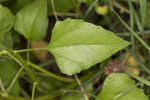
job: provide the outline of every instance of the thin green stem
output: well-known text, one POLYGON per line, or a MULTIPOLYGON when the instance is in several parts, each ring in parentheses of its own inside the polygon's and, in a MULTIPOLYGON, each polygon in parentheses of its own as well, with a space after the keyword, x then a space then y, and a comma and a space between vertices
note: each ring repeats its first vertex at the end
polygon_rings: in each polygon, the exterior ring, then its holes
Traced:
MULTIPOLYGON (((47 50, 47 48, 33 48, 29 49, 25 49, 17 50, 13 50, 14 53, 22 53, 27 52, 34 51, 47 50)), ((0 55, 7 54, 7 51, 5 50, 1 51, 0 50, 0 55)))
POLYGON ((23 58, 19 55, 13 52, 14 51, 10 49, 1 44, 0 45, 1 47, 7 54, 9 56, 22 67, 26 69, 26 70, 29 74, 29 78, 30 76, 33 82, 37 82, 37 80, 36 76, 35 76, 30 68, 30 67, 27 66, 26 62, 24 62, 23 58))
POLYGON ((74 75, 77 82, 80 87, 81 92, 82 92, 85 99, 85 100, 89 100, 89 98, 87 94, 86 92, 85 94, 85 90, 82 85, 78 76, 76 74, 74 75))
MULTIPOLYGON (((33 51, 34 51, 47 50, 47 48, 33 48, 29 49, 24 49, 18 50, 14 50, 14 53, 20 53, 33 51)), ((5 52, 4 51, 4 53, 5 53, 5 52)))
MULTIPOLYGON (((52 73, 47 71, 39 66, 30 62, 28 62, 22 59, 22 62, 27 63, 33 68, 39 71, 44 73, 49 76, 62 81, 67 82, 71 82, 74 80, 66 78, 65 78, 52 73)), ((12 51, 15 53, 19 53, 32 51, 36 50, 34 51, 39 50, 47 50, 47 48, 32 48, 34 49, 30 49, 16 50, 12 51)), ((12 55, 6 51, 3 51, 3 54, 7 54, 12 58, 21 66, 25 68, 21 62, 12 55)), ((32 77, 34 76, 32 75, 31 75, 32 77)))
POLYGON ((61 81, 68 82, 72 82, 74 80, 66 78, 65 78, 57 75, 53 73, 49 72, 41 67, 37 65, 30 62, 29 61, 29 65, 33 68, 41 72, 42 72, 47 75, 61 81))
POLYGON ((89 7, 85 14, 84 19, 86 19, 87 18, 89 14, 97 3, 98 3, 99 0, 94 0, 93 2, 89 7))
POLYGON ((146 42, 139 36, 133 31, 133 29, 128 26, 118 14, 117 12, 113 10, 114 13, 122 23, 134 36, 138 39, 149 52, 150 54, 150 48, 146 42))
POLYGON ((1 51, 0 50, 0 55, 6 54, 8 52, 5 50, 1 51))
MULTIPOLYGON (((134 18, 134 14, 132 2, 131 0, 128 0, 128 2, 130 10, 130 25, 133 30, 134 28, 134 23, 135 25, 134 21, 135 23, 134 18)), ((131 39, 132 43, 132 50, 135 51, 135 42, 134 35, 132 34, 130 34, 131 39)))
MULTIPOLYGON (((30 62, 30 52, 27 52, 26 54, 27 62, 30 62)), ((30 49, 30 41, 28 39, 27 44, 27 49, 30 49)), ((27 64, 28 66, 28 63, 27 64)))
POLYGON ((28 66, 19 55, 15 54, 16 56, 13 55, 13 52, 9 53, 11 52, 7 52, 8 56, 9 56, 15 61, 22 67, 26 69, 29 74, 29 75, 34 82, 38 81, 37 80, 35 75, 34 77, 34 75, 31 69, 30 70, 30 66, 29 68, 28 66), (12 53, 12 54, 11 55, 11 53, 12 53))
POLYGON ((122 13, 125 13, 123 12, 130 14, 130 11, 126 8, 124 7, 120 4, 114 0, 112 0, 112 4, 117 8, 121 10, 119 11, 122 13))
MULTIPOLYGON (((80 80, 82 83, 88 81, 88 79, 89 79, 96 74, 99 70, 95 69, 97 70, 91 71, 89 71, 91 72, 85 75, 80 77, 80 80)), ((78 86, 78 83, 75 81, 72 82, 72 83, 61 88, 64 89, 70 89, 74 88, 78 86)), ((84 84, 83 83, 83 85, 84 85, 84 84)))
POLYGON ((77 4, 79 4, 78 0, 72 0, 72 3, 75 9, 76 13, 79 13, 77 14, 81 15, 80 6, 77 4))
POLYGON ((0 90, 1 88, 2 92, 7 93, 5 88, 4 87, 2 80, 0 78, 0 90))
POLYGON ((36 87, 38 84, 36 81, 33 85, 32 93, 32 97, 31 100, 34 100, 35 95, 35 91, 36 87))
POLYGON ((55 7, 55 5, 54 0, 51 0, 51 5, 54 15, 54 16, 57 22, 58 21, 59 21, 55 7))
POLYGON ((139 76, 138 76, 131 72, 127 70, 126 71, 129 75, 142 83, 143 83, 148 86, 150 86, 150 81, 147 80, 139 76))
MULTIPOLYGON (((77 13, 72 13, 68 12, 64 13, 60 12, 57 12, 57 16, 63 17, 66 16, 79 18, 82 17, 77 13)), ((49 15, 51 16, 55 14, 50 13, 49 15)))
POLYGON ((42 67, 50 65, 55 63, 55 60, 53 59, 46 61, 39 64, 38 65, 42 67))
POLYGON ((114 96, 113 100, 115 100, 119 99, 119 98, 127 93, 138 86, 139 85, 141 84, 139 83, 135 85, 134 85, 127 89, 118 94, 114 96))
POLYGON ((25 67, 21 67, 15 76, 6 90, 8 93, 10 91, 16 82, 17 78, 18 79, 24 68, 25 67))

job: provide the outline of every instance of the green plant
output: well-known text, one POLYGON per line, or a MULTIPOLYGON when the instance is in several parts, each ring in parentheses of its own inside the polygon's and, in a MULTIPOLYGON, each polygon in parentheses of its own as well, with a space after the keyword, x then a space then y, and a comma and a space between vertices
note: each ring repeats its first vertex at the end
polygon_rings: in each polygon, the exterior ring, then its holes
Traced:
MULTIPOLYGON (((126 41, 118 36, 113 32, 109 31, 98 25, 93 24, 83 20, 87 20, 91 12, 94 7, 100 7, 97 0, 91 1, 93 0, 61 0, 63 1, 55 0, 15 0, 14 2, 10 0, 2 0, 0 7, 0 99, 13 100, 49 100, 59 96, 61 100, 73 100, 72 98, 89 100, 91 96, 98 100, 126 100, 124 99, 148 100, 148 97, 144 94, 143 90, 136 87, 136 83, 124 73, 114 73, 107 77, 105 81, 104 80, 104 85, 101 91, 96 98, 95 93, 97 93, 93 90, 93 86, 96 79, 103 76, 104 69, 105 63, 110 57, 119 51, 123 49, 128 47, 132 43, 132 47, 134 51, 135 47, 135 38, 137 38, 146 49, 150 52, 150 48, 148 45, 133 29, 135 23, 132 17, 136 15, 137 25, 140 32, 144 32, 145 22, 146 16, 145 14, 147 1, 139 1, 140 7, 141 9, 139 13, 141 18, 140 21, 136 14, 131 1, 128 2, 131 10, 133 14, 130 15, 131 21, 131 28, 126 24, 114 9, 113 5, 117 6, 115 1, 107 1, 110 5, 110 9, 107 8, 107 10, 111 10, 128 30, 131 32, 131 42, 126 41), (39 65, 33 63, 35 59, 30 52, 43 51, 43 50, 50 53, 54 56, 56 63, 61 71, 60 75, 47 70, 39 65), (49 15, 54 15, 56 20, 57 20, 52 30, 52 35, 50 41, 47 46, 39 48, 31 48, 31 43, 38 41, 43 41, 47 34, 47 29, 49 32, 48 24, 51 23, 49 15), (14 46, 14 41, 17 36, 21 36, 26 39, 26 49, 17 49, 16 51, 17 46, 14 46), (85 13, 85 15, 82 14, 82 10, 79 6, 81 2, 87 3, 89 6, 88 10, 85 13), (70 15, 74 17, 79 17, 84 19, 66 18, 60 22, 58 15, 70 15), (24 84, 30 84, 30 87, 23 85, 23 86, 19 84, 21 78, 24 84), (87 74, 79 78, 77 75, 79 73, 83 73, 87 74), (66 13, 69 11, 74 10, 78 14, 66 13), (30 92, 28 93, 23 90, 26 88, 28 88, 30 92), (101 67, 93 67, 100 63, 101 63, 101 67), (19 97, 21 92, 25 96, 19 97), (90 70, 88 73, 85 71, 90 70), (75 79, 71 77, 73 75, 75 79), (89 83, 90 80, 93 83, 89 83), (85 82, 82 84, 83 80, 85 82), (137 98, 132 98, 137 96, 137 98), (63 74, 67 76, 61 75, 63 74)), ((141 82, 150 87, 150 83, 148 80, 138 76, 127 70, 125 70, 126 73, 141 82)), ((143 64, 143 69, 149 74, 150 71, 143 64)), ((53 62, 46 62, 46 65, 50 63, 53 62)), ((98 12, 101 13, 101 10, 98 12)))

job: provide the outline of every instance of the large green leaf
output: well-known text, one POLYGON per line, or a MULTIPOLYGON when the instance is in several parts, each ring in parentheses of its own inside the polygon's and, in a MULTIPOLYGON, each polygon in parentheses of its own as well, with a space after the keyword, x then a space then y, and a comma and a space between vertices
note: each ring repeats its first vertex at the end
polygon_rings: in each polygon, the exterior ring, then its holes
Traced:
POLYGON ((12 27, 14 23, 14 19, 15 19, 13 15, 9 9, 1 5, 0 6, 0 39, 4 38, 4 34, 5 34, 10 31, 10 30, 12 27))
POLYGON ((17 15, 16 21, 15 28, 18 32, 22 34, 29 40, 39 40, 43 39, 46 34, 47 29, 48 25, 48 21, 47 8, 47 0, 34 0, 34 1, 27 5, 18 12, 17 15))
POLYGON ((70 75, 80 72, 82 70, 83 70, 87 69, 96 64, 103 61, 111 56, 118 51, 125 47, 129 45, 130 43, 118 37, 114 34, 111 32, 106 30, 99 26, 94 25, 83 21, 82 20, 78 20, 70 19, 70 18, 63 21, 61 21, 57 22, 53 30, 52 35, 51 41, 48 47, 49 51, 55 56, 56 61, 59 66, 60 70, 64 73, 70 75))
MULTIPOLYGON (((55 8, 57 12, 66 12, 72 9, 73 7, 72 0, 54 0, 55 8)), ((49 11, 51 14, 52 11, 51 0, 48 1, 49 7, 49 11)))
MULTIPOLYGON (((11 60, 6 58, 2 58, 1 56, 0 61, 0 79, 1 79, 3 83, 5 88, 7 89, 10 84, 12 81, 18 70, 18 65, 11 60)), ((9 92, 11 95, 19 95, 20 91, 19 81, 17 79, 17 81, 13 87, 9 92)))
POLYGON ((114 74, 110 74, 106 79, 103 86, 102 90, 99 95, 98 95, 96 100, 148 100, 148 97, 144 94, 143 90, 133 86, 135 86, 135 84, 134 80, 131 79, 127 74, 121 73, 112 73, 114 74))

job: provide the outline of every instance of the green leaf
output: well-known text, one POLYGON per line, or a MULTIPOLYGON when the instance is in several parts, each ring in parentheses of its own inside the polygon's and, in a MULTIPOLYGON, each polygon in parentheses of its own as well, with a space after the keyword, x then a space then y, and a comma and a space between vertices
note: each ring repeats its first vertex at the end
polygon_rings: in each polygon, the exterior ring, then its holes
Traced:
MULTIPOLYGON (((73 7, 72 0, 54 0, 54 1, 56 12, 66 12, 73 9, 73 7)), ((49 12, 52 13, 53 11, 52 12, 51 0, 48 0, 49 8, 49 12)))
POLYGON ((82 20, 66 19, 65 21, 61 21, 57 22, 53 30, 52 35, 51 41, 48 47, 49 51, 54 55, 57 63, 61 71, 66 74, 70 75, 78 73, 83 70, 87 69, 96 64, 103 61, 111 56, 115 53, 123 48, 124 48, 130 44, 130 43, 118 37, 114 34, 111 32, 106 30, 99 26, 94 25, 83 21, 82 20))
POLYGON ((4 38, 4 34, 5 34, 10 31, 13 26, 14 22, 14 18, 15 19, 13 15, 9 9, 1 5, 0 6, 0 39, 4 38))
POLYGON ((16 31, 17 31, 26 37, 26 39, 31 40, 39 40, 43 39, 46 34, 47 29, 48 25, 48 21, 47 8, 47 0, 34 0, 34 1, 27 5, 18 12, 17 15, 15 27, 16 31))
POLYGON ((84 94, 78 93, 67 93, 69 94, 65 94, 65 95, 61 97, 61 100, 84 100, 85 99, 83 95, 84 94))
POLYGON ((34 1, 32 0, 17 0, 12 4, 11 2, 11 10, 16 13, 17 12, 25 6, 30 3, 34 1))
POLYGON ((121 73, 113 73, 109 75, 106 79, 103 86, 102 90, 99 95, 98 95, 96 100, 148 100, 148 97, 144 94, 143 90, 133 86, 135 86, 135 84, 134 80, 131 79, 127 74, 121 73))
POLYGON ((0 44, 2 44, 10 48, 12 47, 12 43, 11 39, 12 41, 11 37, 11 33, 9 32, 13 26, 14 25, 14 21, 15 17, 14 16, 9 9, 1 5, 0 6, 0 44))
MULTIPOLYGON (((1 58, 0 61, 0 78, 2 81, 4 85, 5 89, 7 89, 11 82, 14 77, 18 71, 18 65, 11 60, 7 58, 1 58)), ((17 79, 17 81, 13 87, 9 92, 11 95, 19 95, 20 91, 19 81, 17 79)))
POLYGON ((9 48, 13 48, 13 41, 11 32, 7 32, 9 33, 4 34, 3 38, 0 38, 0 44, 4 45, 9 48), (7 41, 7 42, 6 43, 6 41, 7 41))
POLYGON ((36 91, 37 89, 36 94, 43 95, 48 94, 52 91, 56 91, 62 87, 63 85, 64 87, 64 83, 57 80, 53 78, 45 76, 43 77, 44 76, 39 77, 38 75, 38 79, 40 83, 40 86, 37 86, 37 87, 36 91))

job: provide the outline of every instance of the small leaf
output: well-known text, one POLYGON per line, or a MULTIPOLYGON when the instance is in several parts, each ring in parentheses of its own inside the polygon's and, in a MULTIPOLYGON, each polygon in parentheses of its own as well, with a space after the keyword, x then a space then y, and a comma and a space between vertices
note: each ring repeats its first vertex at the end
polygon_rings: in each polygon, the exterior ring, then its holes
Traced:
POLYGON ((0 39, 4 38, 4 36, 3 35, 10 31, 10 30, 12 27, 14 23, 14 16, 9 9, 1 5, 0 6, 0 39))
POLYGON ((127 74, 121 73, 113 73, 109 75, 106 79, 103 86, 102 90, 99 95, 98 95, 96 100, 148 100, 148 97, 144 94, 143 90, 133 86, 135 86, 135 84, 134 80, 131 79, 127 74))
POLYGON ((129 45, 130 43, 118 37, 111 32, 106 30, 99 26, 94 25, 83 21, 82 20, 66 19, 67 20, 60 22, 62 21, 57 22, 53 30, 51 41, 48 47, 49 51, 55 56, 56 61, 59 66, 60 70, 64 73, 70 75, 77 73, 78 73, 83 70, 87 69, 96 64, 103 61, 111 56, 118 51, 125 47, 129 45))
POLYGON ((48 21, 47 8, 47 0, 34 0, 34 1, 27 5, 18 12, 17 15, 16 21, 15 28, 19 33, 23 34, 26 38, 26 39, 31 40, 39 40, 43 39, 46 34, 47 29, 48 25, 48 21))
MULTIPOLYGON (((18 65, 11 60, 7 58, 2 58, 1 56, 0 61, 0 78, 2 81, 4 85, 5 89, 7 89, 10 84, 11 83, 19 68, 18 69, 18 65)), ((18 96, 20 92, 19 80, 18 82, 18 79, 12 88, 9 92, 11 95, 17 95, 18 96)))

